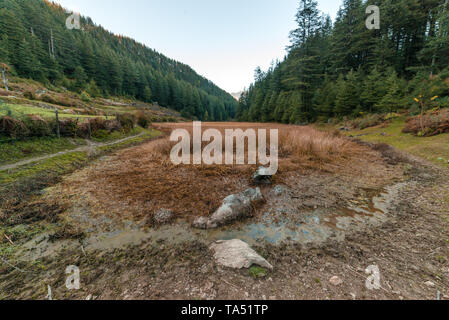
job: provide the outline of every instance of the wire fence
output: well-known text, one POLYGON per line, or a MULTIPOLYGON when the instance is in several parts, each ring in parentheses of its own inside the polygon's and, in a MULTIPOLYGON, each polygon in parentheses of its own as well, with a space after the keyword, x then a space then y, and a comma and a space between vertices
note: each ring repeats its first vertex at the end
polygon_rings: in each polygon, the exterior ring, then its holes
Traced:
POLYGON ((28 114, 4 104, 0 106, 0 143, 13 143, 16 141, 24 141, 39 137, 54 137, 83 138, 90 139, 97 133, 101 135, 104 131, 109 134, 114 131, 129 132, 138 125, 146 129, 151 121, 150 117, 144 113, 136 115, 130 113, 120 114, 116 114, 115 118, 107 119, 95 117, 84 117, 76 118, 70 117, 60 118, 59 109, 54 109, 54 112, 47 113, 44 117, 37 115, 28 114))

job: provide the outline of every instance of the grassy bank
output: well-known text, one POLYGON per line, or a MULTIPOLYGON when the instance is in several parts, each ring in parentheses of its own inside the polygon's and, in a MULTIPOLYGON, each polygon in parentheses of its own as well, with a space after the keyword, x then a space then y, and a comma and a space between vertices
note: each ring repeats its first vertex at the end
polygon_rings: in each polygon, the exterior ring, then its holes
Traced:
POLYGON ((109 132, 106 130, 99 130, 94 133, 93 132, 92 139, 93 141, 101 143, 106 143, 117 140, 123 139, 130 136, 134 136, 143 133, 147 134, 148 130, 142 128, 142 127, 137 126, 130 131, 131 132, 117 131, 109 132))
POLYGON ((0 142, 0 165, 8 164, 47 154, 51 154, 66 150, 71 150, 86 144, 85 140, 81 139, 63 138, 58 139, 57 137, 37 137, 16 141, 0 142))
POLYGON ((378 126, 369 128, 362 130, 357 130, 349 131, 347 134, 358 138, 365 141, 380 143, 386 143, 400 150, 406 151, 411 154, 428 160, 443 167, 449 168, 449 133, 428 137, 417 137, 410 134, 401 133, 405 125, 405 118, 397 118, 392 120, 386 127, 378 126))
MULTIPOLYGON (((16 104, 4 104, 0 106, 0 116, 5 116, 10 114, 12 117, 16 117, 28 114, 36 115, 48 119, 55 119, 55 111, 51 109, 36 107, 36 106, 16 104)), ((62 109, 59 113, 59 119, 68 118, 97 118, 103 116, 89 115, 81 115, 70 113, 68 113, 62 109)))
MULTIPOLYGON (((120 143, 97 147, 95 153, 90 153, 86 151, 78 152, 72 152, 26 165, 10 170, 0 171, 0 186, 25 182, 25 180, 46 177, 59 176, 70 172, 84 165, 97 157, 119 149, 135 145, 157 137, 162 134, 159 131, 151 129, 140 129, 135 132, 132 132, 133 135, 140 133, 138 137, 131 138, 120 143)), ((62 142, 61 146, 65 144, 62 142)))

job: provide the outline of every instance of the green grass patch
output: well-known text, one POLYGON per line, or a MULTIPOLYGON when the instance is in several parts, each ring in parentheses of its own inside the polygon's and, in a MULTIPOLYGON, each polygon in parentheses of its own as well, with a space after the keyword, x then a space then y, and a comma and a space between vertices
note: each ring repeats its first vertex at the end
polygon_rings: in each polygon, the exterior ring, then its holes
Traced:
POLYGON ((97 108, 111 114, 115 114, 120 113, 118 114, 129 113, 133 113, 137 111, 138 110, 134 107, 130 106, 97 106, 97 108))
MULTIPOLYGON (((2 104, 0 107, 0 116, 5 116, 9 114, 13 117, 20 118, 21 116, 29 114, 41 116, 43 118, 49 119, 47 118, 55 119, 55 112, 54 110, 28 105, 2 104)), ((65 113, 64 110, 60 110, 58 114, 59 118, 96 118, 103 116, 87 115, 79 115, 75 114, 65 113)))
POLYGON ((417 137, 410 134, 401 133, 405 125, 405 119, 401 117, 392 120, 390 124, 386 128, 376 127, 370 128, 363 130, 356 130, 348 132, 348 135, 351 135, 365 141, 380 143, 386 143, 396 148, 425 159, 444 167, 449 168, 448 159, 449 161, 449 133, 442 134, 430 137, 417 137))
POLYGON ((9 170, 4 171, 0 171, 0 184, 7 184, 16 182, 17 180, 44 174, 64 174, 79 167, 88 160, 87 152, 72 152, 67 154, 55 157, 9 170))
POLYGON ((99 130, 95 132, 92 136, 92 140, 98 142, 109 142, 126 138, 126 137, 131 136, 137 135, 143 132, 144 132, 148 131, 140 127, 137 126, 129 132, 127 133, 123 131, 114 131, 110 133, 106 130, 99 130))
POLYGON ((266 276, 267 276, 268 272, 267 270, 261 267, 257 266, 252 266, 249 270, 249 275, 254 278, 256 279, 258 278, 262 278, 266 276))
MULTIPOLYGON (((51 154, 66 150, 71 150, 87 143, 82 139, 77 139, 49 137, 36 137, 34 138, 30 138, 26 140, 21 140, 13 142, 8 142, 0 143, 0 165, 12 163, 47 154, 51 154)), ((0 141, 3 139, 0 136, 0 141)))
POLYGON ((132 146, 146 141, 155 138, 163 134, 161 132, 153 129, 142 129, 145 133, 138 137, 132 138, 122 142, 116 144, 99 147, 98 150, 102 153, 106 153, 110 152, 126 147, 132 146))
POLYGON ((17 250, 21 248, 21 244, 32 239, 39 234, 45 231, 47 228, 40 224, 19 224, 21 225, 9 226, 0 226, 0 256, 9 259, 13 258, 17 250), (12 245, 7 238, 7 237, 13 241, 12 245))
MULTIPOLYGON (((0 171, 0 185, 5 185, 18 182, 35 177, 43 176, 57 176, 69 173, 85 164, 90 160, 88 156, 87 152, 77 152, 73 151, 63 155, 56 156, 52 158, 33 163, 9 170, 0 171)), ((122 148, 127 147, 141 143, 159 136, 163 133, 159 131, 150 129, 151 130, 142 129, 144 133, 138 137, 129 139, 116 144, 113 144, 97 148, 97 156, 105 154, 122 148)))

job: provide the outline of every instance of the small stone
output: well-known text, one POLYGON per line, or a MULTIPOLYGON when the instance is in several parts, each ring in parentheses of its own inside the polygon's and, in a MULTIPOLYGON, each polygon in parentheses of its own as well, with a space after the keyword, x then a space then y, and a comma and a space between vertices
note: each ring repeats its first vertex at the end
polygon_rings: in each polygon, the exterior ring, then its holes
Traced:
POLYGON ((429 286, 430 287, 435 287, 435 283, 431 281, 427 281, 426 283, 425 281, 425 285, 429 286))
POLYGON ((165 209, 161 209, 154 213, 154 214, 153 218, 156 224, 166 224, 172 221, 174 217, 174 215, 173 211, 165 209))
POLYGON ((89 294, 86 298, 85 300, 92 300, 92 294, 89 294))
POLYGON ((199 229, 207 229, 208 222, 208 218, 204 217, 199 217, 195 219, 192 224, 193 227, 199 229))
POLYGON ((336 286, 342 285, 340 284, 343 284, 343 280, 337 276, 335 276, 333 277, 328 281, 333 285, 336 286))
POLYGON ((263 202, 264 200, 263 194, 261 192, 260 188, 257 188, 255 189, 250 188, 246 190, 240 195, 242 195, 249 198, 252 202, 257 203, 263 202))
POLYGON ((276 185, 274 188, 274 193, 276 196, 280 196, 284 191, 284 188, 280 185, 276 185))

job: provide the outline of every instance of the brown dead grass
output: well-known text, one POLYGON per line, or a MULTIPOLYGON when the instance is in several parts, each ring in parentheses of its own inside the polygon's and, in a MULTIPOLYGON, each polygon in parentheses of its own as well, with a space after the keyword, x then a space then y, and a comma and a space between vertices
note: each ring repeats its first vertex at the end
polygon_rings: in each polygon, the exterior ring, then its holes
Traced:
POLYGON ((418 116, 412 117, 406 120, 406 124, 404 130, 403 128, 403 133, 411 133, 417 136, 429 137, 449 132, 449 109, 444 109, 433 112, 427 114, 422 117, 418 116))
MULTIPOLYGON (((98 212, 109 213, 125 216, 143 218, 162 208, 173 210, 178 217, 192 217, 208 215, 219 207, 223 198, 231 194, 240 192, 251 186, 251 177, 258 165, 184 165, 176 166, 171 163, 169 157, 173 144, 166 137, 143 145, 118 152, 115 156, 75 174, 65 182, 63 194, 88 198, 92 206, 96 207, 98 212)), ((236 128, 262 128, 267 129, 278 128, 280 132, 280 149, 279 170, 274 179, 274 183, 280 183, 289 180, 296 175, 303 175, 309 172, 333 174, 344 172, 360 177, 364 174, 372 175, 374 170, 381 170, 372 164, 384 165, 379 154, 368 147, 357 144, 335 132, 323 132, 310 127, 288 126, 267 124, 217 123, 204 123, 202 129, 215 128, 220 130, 236 128), (363 160, 367 155, 370 160, 363 160), (373 170, 366 170, 369 165, 373 170)), ((191 123, 174 124, 156 124, 155 127, 168 133, 175 128, 191 129, 191 123)))
MULTIPOLYGON (((317 164, 318 168, 322 168, 322 164, 328 162, 333 162, 348 158, 350 156, 361 152, 361 148, 344 137, 337 130, 328 132, 318 130, 310 126, 294 126, 275 124, 235 123, 203 123, 202 128, 203 132, 208 129, 218 129, 224 137, 224 129, 236 129, 241 128, 242 130, 251 129, 267 129, 267 148, 270 144, 269 133, 270 129, 279 129, 279 151, 280 161, 287 160, 302 161, 307 162, 311 160, 317 164)), ((191 123, 171 123, 169 124, 155 124, 157 129, 168 133, 175 129, 185 129, 191 133, 192 129, 191 123)), ((160 156, 167 157, 170 153, 171 147, 175 144, 166 140, 166 144, 162 149, 159 145, 155 151, 159 151, 160 156)), ((247 148, 247 141, 245 141, 245 151, 247 148)), ((203 147, 209 143, 202 142, 203 147)))

